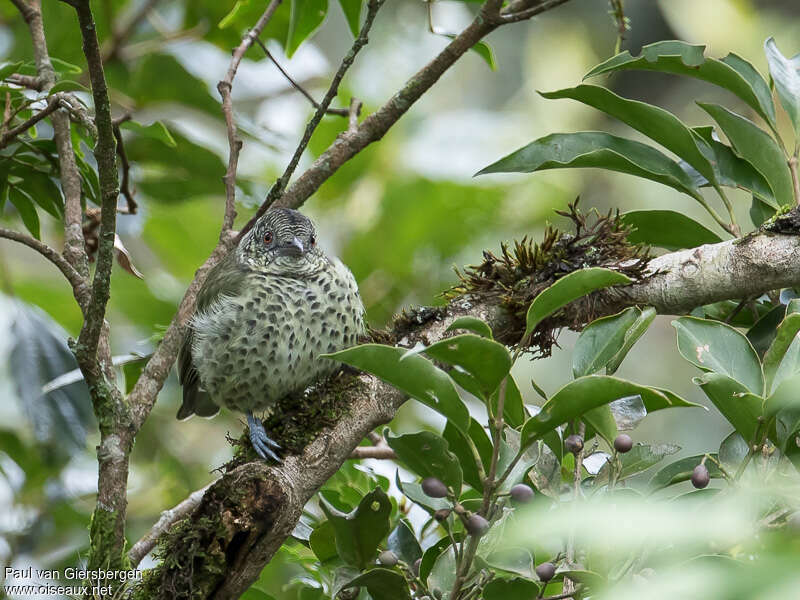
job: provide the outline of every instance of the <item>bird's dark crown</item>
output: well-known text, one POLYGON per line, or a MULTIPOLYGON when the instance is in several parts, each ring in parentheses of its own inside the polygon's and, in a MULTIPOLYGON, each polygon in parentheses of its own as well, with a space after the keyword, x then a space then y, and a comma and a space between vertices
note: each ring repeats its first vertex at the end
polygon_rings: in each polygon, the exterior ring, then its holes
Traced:
POLYGON ((310 219, 297 211, 286 208, 275 208, 267 211, 256 223, 251 231, 242 240, 239 247, 240 258, 254 267, 268 270, 293 271, 298 269, 304 271, 324 258, 321 252, 317 249, 315 228, 310 219))

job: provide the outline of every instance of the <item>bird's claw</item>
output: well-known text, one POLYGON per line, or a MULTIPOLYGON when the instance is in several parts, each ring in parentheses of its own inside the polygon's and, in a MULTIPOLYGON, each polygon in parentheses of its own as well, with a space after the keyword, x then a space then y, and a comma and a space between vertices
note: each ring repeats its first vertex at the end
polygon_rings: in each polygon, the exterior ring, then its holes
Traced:
POLYGON ((251 412, 247 412, 247 417, 249 429, 249 438, 254 449, 261 458, 274 461, 282 464, 282 459, 272 449, 279 450, 282 448, 275 441, 269 438, 261 420, 256 418, 251 412))

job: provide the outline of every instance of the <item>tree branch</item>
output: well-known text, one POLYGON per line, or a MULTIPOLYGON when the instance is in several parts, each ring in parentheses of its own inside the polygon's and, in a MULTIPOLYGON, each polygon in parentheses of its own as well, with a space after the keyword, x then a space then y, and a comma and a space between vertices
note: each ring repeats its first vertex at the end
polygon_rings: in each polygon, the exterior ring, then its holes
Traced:
POLYGON ((130 37, 137 26, 141 23, 160 0, 146 0, 121 27, 115 27, 110 40, 103 44, 102 51, 102 58, 104 62, 112 59, 118 57, 123 44, 130 37))
POLYGON ((269 22, 282 0, 272 0, 253 28, 244 35, 240 44, 234 52, 225 78, 217 84, 217 88, 222 99, 222 109, 226 123, 229 148, 229 159, 227 171, 224 177, 226 192, 226 206, 220 238, 221 240, 232 227, 236 214, 235 204, 236 182, 236 174, 239 154, 242 144, 241 140, 237 136, 233 113, 232 100, 231 96, 233 81, 243 56, 252 45, 269 22))
POLYGON ((15 138, 26 131, 58 109, 61 102, 61 98, 57 93, 47 99, 46 107, 35 113, 28 119, 22 123, 10 129, 0 137, 0 149, 5 148, 15 138))
POLYGON ((19 242, 33 249, 38 252, 56 266, 62 273, 71 285, 75 298, 80 306, 87 306, 90 298, 90 291, 84 279, 66 259, 52 247, 28 235, 12 230, 0 227, 0 238, 3 238, 19 242))
POLYGON ((393 449, 387 446, 358 446, 351 452, 348 458, 353 459, 365 459, 369 458, 376 459, 396 459, 397 455, 393 449))
MULTIPOLYGON (((287 456, 281 466, 269 466, 259 461, 234 468, 213 484, 189 518, 193 536, 213 535, 219 546, 221 564, 207 565, 213 572, 202 571, 202 563, 193 576, 206 582, 211 577, 209 598, 237 598, 255 579, 294 528, 305 504, 352 453, 373 449, 358 446, 380 424, 388 422, 405 399, 401 393, 369 375, 352 376, 359 385, 342 387, 341 397, 348 409, 336 424, 320 432, 315 440, 296 456, 287 456), (225 531, 224 538, 219 538, 218 531, 225 531)), ((601 292, 599 304, 602 314, 611 314, 633 304, 653 305, 662 313, 683 314, 696 305, 764 293, 773 289, 800 284, 800 236, 760 232, 741 239, 668 254, 651 260, 647 268, 650 275, 632 286, 601 292)), ((429 345, 453 333, 445 331, 456 318, 468 315, 483 319, 497 331, 504 329, 509 317, 496 298, 473 296, 455 298, 448 306, 433 311, 430 319, 403 331, 404 346, 412 347, 422 339, 429 345)), ((153 576, 163 583, 181 575, 172 568, 161 564, 153 576)), ((171 565, 185 564, 193 557, 185 555, 171 555, 171 565)), ((176 544, 175 552, 185 552, 186 548, 176 544)))

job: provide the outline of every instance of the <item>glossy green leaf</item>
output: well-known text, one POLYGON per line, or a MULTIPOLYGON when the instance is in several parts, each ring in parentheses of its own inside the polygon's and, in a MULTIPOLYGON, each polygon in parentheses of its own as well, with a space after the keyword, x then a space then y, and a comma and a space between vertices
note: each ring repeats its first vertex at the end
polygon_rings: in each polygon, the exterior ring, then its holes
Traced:
POLYGON ((538 584, 532 580, 518 577, 508 579, 500 578, 496 578, 492 580, 484 587, 482 595, 484 600, 530 600, 537 597, 540 589, 538 584))
POLYGON ((423 492, 419 483, 413 482, 402 482, 399 477, 399 470, 395 477, 395 482, 402 493, 413 502, 427 510, 431 514, 437 510, 447 508, 451 508, 450 502, 445 498, 432 498, 428 496, 423 492))
POLYGON ((672 251, 699 246, 705 244, 717 243, 723 241, 718 235, 699 223, 681 213, 668 210, 634 210, 621 215, 622 221, 632 229, 627 239, 632 243, 637 243, 664 248, 672 251))
POLYGON ((169 147, 176 147, 177 143, 164 124, 160 121, 156 121, 146 126, 134 121, 125 121, 120 126, 121 128, 133 131, 140 135, 160 141, 169 147))
POLYGON ((474 489, 483 492, 483 485, 474 454, 467 440, 467 434, 477 450, 484 469, 488 468, 489 463, 491 459, 492 445, 484 428, 475 419, 471 419, 469 434, 464 433, 448 422, 445 426, 442 436, 447 442, 450 451, 457 456, 463 473, 463 480, 474 489))
POLYGON ((408 585, 402 574, 396 571, 378 567, 365 572, 349 582, 343 589, 354 587, 365 587, 373 600, 410 600, 411 596, 409 590, 408 585))
MULTIPOLYGON (((504 399, 503 416, 505 422, 513 428, 517 428, 521 426, 527 417, 527 413, 524 404, 520 391, 513 377, 509 376, 507 380, 504 399)), ((499 395, 499 388, 492 393, 490 400, 492 408, 494 414, 497 414, 499 395)))
POLYGON ((0 66, 0 81, 4 80, 10 75, 18 71, 23 64, 22 62, 11 62, 0 66))
POLYGON ((606 373, 611 376, 616 372, 624 359, 641 336, 645 333, 656 316, 656 309, 648 306, 643 309, 637 309, 638 313, 637 319, 633 324, 625 333, 624 341, 622 346, 606 365, 606 373))
POLYGON ((57 73, 61 74, 78 75, 83 72, 83 68, 79 66, 56 57, 51 57, 51 62, 53 66, 57 73))
POLYGON ((570 98, 591 106, 616 118, 644 134, 680 157, 712 183, 716 183, 713 168, 703 150, 704 142, 692 133, 686 125, 671 113, 663 109, 643 102, 625 99, 602 87, 584 84, 573 88, 569 88, 547 93, 540 93, 543 97, 552 99, 570 98))
POLYGON ((434 565, 440 554, 450 547, 451 543, 449 536, 444 536, 424 551, 419 570, 419 577, 424 582, 426 581, 434 565))
POLYGON ((387 429, 385 436, 387 443, 395 452, 400 460, 411 470, 421 478, 434 477, 444 482, 457 498, 460 493, 463 477, 458 457, 449 451, 448 442, 442 437, 431 432, 425 431, 393 437, 387 429))
POLYGON ((617 425, 609 406, 600 406, 589 411, 582 416, 582 420, 598 435, 608 444, 612 445, 617 433, 617 425))
POLYGON ((48 92, 48 96, 60 92, 73 92, 78 91, 80 92, 91 93, 91 90, 82 84, 73 80, 62 80, 53 85, 48 92))
POLYGON ((756 321, 745 334, 759 357, 763 357, 777 335, 777 328, 785 316, 786 308, 783 304, 774 307, 756 321))
POLYGON ((781 380, 775 387, 771 395, 769 395, 764 403, 764 416, 770 418, 774 416, 780 411, 787 409, 792 412, 800 407, 800 375, 795 374, 781 380))
POLYGON ((768 122, 775 124, 775 111, 768 85, 751 64, 732 53, 721 60, 703 57, 705 46, 689 44, 681 41, 667 40, 643 46, 639 56, 634 57, 626 50, 592 69, 583 79, 601 74, 623 70, 649 70, 687 76, 703 80, 724 88, 736 95, 754 109, 768 122))
POLYGON ((326 520, 314 529, 309 538, 309 544, 312 550, 320 562, 325 562, 338 556, 336 544, 336 533, 331 521, 326 520))
MULTIPOLYGON (((537 464, 541 457, 541 450, 536 444, 525 449, 521 457, 514 466, 500 488, 500 492, 507 492, 515 485, 524 481, 525 474, 533 467, 537 464)), ((520 433, 512 429, 506 429, 504 437, 501 443, 498 459, 497 472, 501 474, 505 472, 520 450, 521 437, 520 433)))
POLYGON ((8 198, 17 210, 26 228, 36 239, 40 239, 40 223, 38 214, 35 207, 35 202, 28 193, 16 186, 10 186, 8 190, 8 198))
POLYGON ((795 133, 800 139, 800 73, 798 69, 797 59, 788 59, 781 53, 776 44, 774 38, 770 37, 765 42, 764 46, 771 76, 776 88, 778 97, 794 127, 795 133))
POLYGON ((422 550, 417 540, 409 526, 405 521, 399 520, 396 526, 387 539, 387 546, 397 557, 408 565, 412 565, 418 559, 422 557, 422 550))
POLYGON ((609 269, 598 267, 594 267, 572 272, 559 279, 536 296, 529 307, 526 319, 526 335, 532 332, 541 321, 571 302, 594 291, 615 285, 632 283, 629 277, 623 274, 609 269))
POLYGON ((493 339, 492 330, 486 322, 478 318, 470 316, 464 316, 454 320, 446 330, 447 332, 462 329, 470 331, 478 335, 489 339, 493 339))
POLYGON ((427 580, 427 587, 431 590, 437 589, 440 594, 433 594, 440 596, 442 600, 449 600, 456 577, 457 565, 453 548, 451 546, 444 549, 442 553, 438 555, 432 567, 427 580))
POLYGON ((589 324, 580 334, 573 350, 572 369, 574 378, 599 372, 623 347, 627 331, 633 326, 641 312, 637 307, 630 307, 615 315, 598 319, 589 324))
POLYGON ((727 324, 715 321, 693 317, 683 317, 671 322, 677 333, 678 349, 682 356, 688 361, 704 371, 709 371, 725 375, 738 381, 754 394, 762 394, 764 385, 760 362, 756 353, 746 336, 727 324))
POLYGON ((511 365, 511 357, 505 346, 492 340, 470 333, 444 339, 424 349, 424 353, 434 360, 454 366, 460 374, 468 374, 476 379, 484 398, 496 389, 509 372, 511 365))
POLYGON ((325 356, 373 374, 443 415, 463 431, 469 431, 469 414, 448 375, 418 354, 408 354, 405 349, 374 344, 366 344, 325 356))
POLYGON ((592 375, 579 378, 565 385, 544 404, 540 412, 526 421, 522 430, 522 444, 526 445, 562 424, 572 420, 599 406, 603 406, 625 396, 640 395, 648 412, 674 406, 693 406, 676 396, 672 400, 659 391, 614 377, 592 375))
POLYGON ((483 169, 476 174, 519 172, 528 173, 547 169, 593 167, 629 174, 661 183, 697 199, 701 198, 697 185, 679 164, 651 146, 635 141, 601 132, 579 132, 567 134, 553 134, 540 138, 483 169))
POLYGON ((338 554, 345 562, 362 569, 374 560, 378 544, 389 531, 389 516, 391 512, 391 503, 383 490, 379 487, 364 497, 358 507, 348 514, 341 513, 327 502, 324 497, 320 497, 320 505, 334 529, 338 554))
POLYGON ((627 431, 632 430, 647 416, 647 411, 640 395, 636 394, 618 399, 608 405, 610 411, 616 424, 616 428, 621 431, 627 431))
MULTIPOLYGON (((681 459, 663 467, 651 478, 649 484, 655 491, 679 483, 689 480, 695 467, 699 465, 705 455, 701 454, 681 459)), ((711 461, 707 460, 705 464, 712 478, 717 478, 722 477, 722 474, 717 466, 711 461)), ((716 454, 711 454, 712 458, 716 458, 716 454)))
POLYGON ((752 199, 751 206, 749 210, 749 215, 752 222, 755 227, 760 227, 765 222, 773 217, 776 213, 776 209, 754 196, 752 199))
MULTIPOLYGON (((749 444, 738 432, 734 431, 725 438, 720 445, 718 456, 720 463, 732 469, 736 469, 749 451, 749 444)), ((711 472, 711 465, 707 464, 710 474, 711 472)))
POLYGON ((351 32, 354 38, 358 36, 360 32, 360 22, 363 2, 360 0, 339 0, 339 3, 342 9, 351 32))
POLYGON ((236 1, 232 9, 219 21, 218 26, 221 29, 225 29, 235 22, 238 17, 243 13, 245 8, 251 3, 251 0, 236 0, 236 1))
POLYGON ((729 376, 719 373, 707 373, 695 380, 722 415, 746 440, 752 440, 757 426, 758 420, 762 413, 763 401, 761 397, 751 394, 745 386, 729 376))
POLYGON ((751 121, 735 113, 720 105, 700 102, 697 104, 706 111, 718 124, 731 143, 737 154, 750 163, 768 182, 774 194, 776 201, 781 205, 792 203, 793 199, 791 176, 783 153, 771 137, 751 121))
POLYGON ((317 30, 325 18, 328 8, 328 0, 291 0, 291 12, 290 21, 286 45, 286 53, 288 57, 292 56, 299 46, 317 30))
POLYGON ((800 369, 800 329, 800 313, 787 314, 779 326, 774 340, 764 355, 763 362, 766 390, 771 391, 780 384, 780 381, 800 369), (786 365, 782 367, 783 360, 787 358, 786 365), (788 354, 791 347, 792 352, 788 354), (780 379, 777 378, 780 372, 780 379))

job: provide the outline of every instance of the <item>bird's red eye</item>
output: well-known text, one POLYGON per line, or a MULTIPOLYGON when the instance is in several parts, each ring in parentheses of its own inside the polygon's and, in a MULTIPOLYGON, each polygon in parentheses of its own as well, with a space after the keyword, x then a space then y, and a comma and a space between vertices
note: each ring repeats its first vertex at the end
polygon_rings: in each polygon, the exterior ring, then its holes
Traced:
POLYGON ((316 238, 313 234, 310 238, 310 243, 311 247, 315 247, 316 243, 316 238))
POLYGON ((264 236, 264 242, 267 244, 271 244, 273 240, 273 236, 272 232, 266 232, 264 236))

